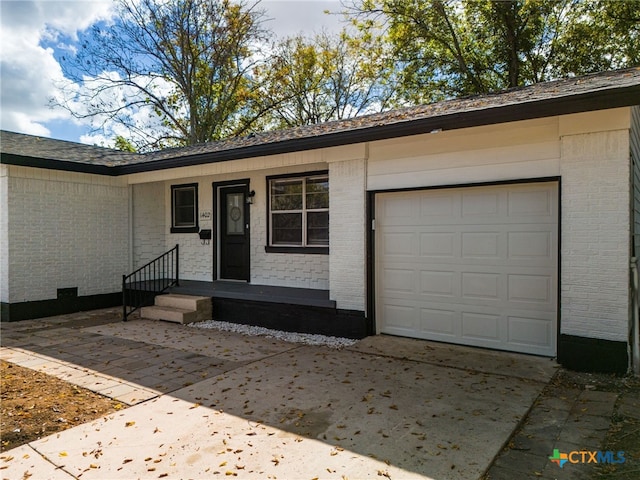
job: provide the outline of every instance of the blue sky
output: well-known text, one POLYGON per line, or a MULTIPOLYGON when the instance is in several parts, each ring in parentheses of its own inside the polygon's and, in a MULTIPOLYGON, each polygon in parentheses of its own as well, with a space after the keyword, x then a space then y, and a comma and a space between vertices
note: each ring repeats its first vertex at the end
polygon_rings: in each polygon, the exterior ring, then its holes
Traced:
MULTIPOLYGON (((109 21, 113 4, 110 0, 0 0, 0 128, 5 130, 91 144, 101 144, 109 146, 107 141, 99 135, 91 134, 88 122, 79 122, 63 109, 50 107, 50 99, 59 95, 59 84, 65 80, 58 61, 61 56, 73 49, 83 31, 98 22, 109 21)), ((340 0, 261 0, 260 5, 270 20, 265 24, 278 36, 282 37, 299 33, 312 33, 324 28, 333 31, 338 30, 342 27, 340 15, 325 15, 324 10, 340 11, 340 0)))

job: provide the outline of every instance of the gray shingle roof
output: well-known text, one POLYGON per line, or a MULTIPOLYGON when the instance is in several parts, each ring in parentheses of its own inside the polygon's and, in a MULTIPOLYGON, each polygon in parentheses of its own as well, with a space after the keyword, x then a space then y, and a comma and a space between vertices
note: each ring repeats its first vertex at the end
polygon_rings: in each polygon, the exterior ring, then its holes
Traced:
MULTIPOLYGON (((536 84, 493 94, 473 96, 320 124, 255 134, 250 136, 143 154, 137 154, 2 131, 0 141, 3 163, 18 163, 15 158, 35 158, 95 167, 109 174, 120 174, 229 160, 333 146, 422 133, 437 129, 445 130, 571 113, 640 104, 640 67, 631 69, 599 73, 586 76, 536 84)), ((40 164, 44 168, 58 168, 52 165, 47 166, 40 164)))
POLYGON ((138 154, 54 139, 11 132, 2 130, 0 134, 0 149, 3 154, 7 154, 25 157, 35 157, 43 159, 82 163, 111 167, 130 163, 136 157, 141 157, 138 154))

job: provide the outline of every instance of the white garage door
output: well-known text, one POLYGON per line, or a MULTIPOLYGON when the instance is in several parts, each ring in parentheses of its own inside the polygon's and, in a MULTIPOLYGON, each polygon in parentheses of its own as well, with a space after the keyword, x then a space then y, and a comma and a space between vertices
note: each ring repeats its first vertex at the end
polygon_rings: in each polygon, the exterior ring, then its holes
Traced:
POLYGON ((556 353, 557 298, 558 195, 556 182, 534 183, 386 193, 377 194, 375 208, 375 248, 376 320, 379 332, 461 344, 552 356, 556 353))

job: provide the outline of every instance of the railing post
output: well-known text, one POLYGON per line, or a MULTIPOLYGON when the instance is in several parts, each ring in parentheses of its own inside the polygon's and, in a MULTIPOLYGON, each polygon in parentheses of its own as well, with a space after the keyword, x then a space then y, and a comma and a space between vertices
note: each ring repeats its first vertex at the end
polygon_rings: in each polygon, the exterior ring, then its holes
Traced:
POLYGON ((176 244, 176 258, 175 265, 176 270, 175 274, 176 278, 176 286, 179 286, 179 244, 176 244))
POLYGON ((127 310, 126 312, 127 307, 126 302, 126 275, 122 275, 122 291, 123 311, 123 315, 122 319, 123 321, 127 321, 127 310))

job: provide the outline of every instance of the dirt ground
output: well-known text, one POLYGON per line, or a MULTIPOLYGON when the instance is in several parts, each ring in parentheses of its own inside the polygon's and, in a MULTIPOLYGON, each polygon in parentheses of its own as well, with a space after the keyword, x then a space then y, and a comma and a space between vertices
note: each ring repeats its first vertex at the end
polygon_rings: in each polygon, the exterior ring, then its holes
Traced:
POLYGON ((126 405, 46 374, 15 365, 4 361, 0 361, 1 392, 0 397, 0 451, 5 451, 52 434, 95 419, 126 407, 126 405))

